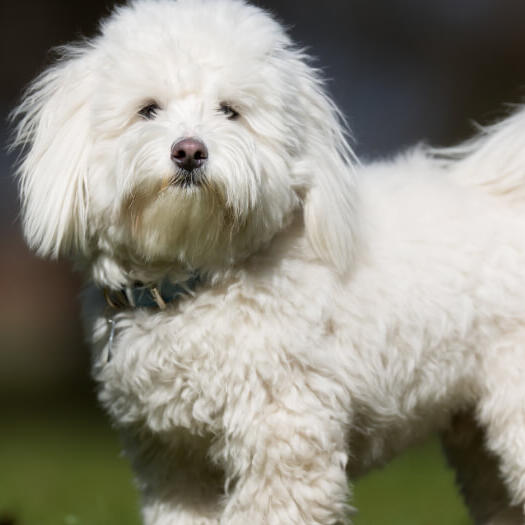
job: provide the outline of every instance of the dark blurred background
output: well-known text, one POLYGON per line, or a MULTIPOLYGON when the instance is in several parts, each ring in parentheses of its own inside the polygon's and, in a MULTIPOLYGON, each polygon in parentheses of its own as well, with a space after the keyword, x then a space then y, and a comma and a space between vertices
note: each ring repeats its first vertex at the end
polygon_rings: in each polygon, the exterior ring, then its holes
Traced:
MULTIPOLYGON (((322 2, 310 0, 258 0, 258 4, 271 10, 288 26, 295 40, 309 49, 325 72, 333 96, 347 117, 355 138, 354 149, 363 160, 385 157, 421 140, 439 146, 451 144, 472 135, 474 122, 489 123, 508 112, 510 106, 521 101, 525 85, 525 3, 521 0, 329 0, 322 2)), ((3 147, 0 154, 0 415, 15 411, 19 418, 41 416, 68 403, 77 414, 81 406, 89 411, 94 404, 93 386, 89 380, 87 347, 83 342, 77 297, 82 283, 66 263, 46 262, 33 257, 25 247, 20 232, 16 191, 11 168, 14 158, 3 147)), ((98 20, 109 13, 113 2, 105 0, 2 0, 0 4, 1 73, 0 90, 0 137, 5 145, 8 138, 7 115, 17 102, 24 86, 49 63, 48 49, 95 32, 98 20)))

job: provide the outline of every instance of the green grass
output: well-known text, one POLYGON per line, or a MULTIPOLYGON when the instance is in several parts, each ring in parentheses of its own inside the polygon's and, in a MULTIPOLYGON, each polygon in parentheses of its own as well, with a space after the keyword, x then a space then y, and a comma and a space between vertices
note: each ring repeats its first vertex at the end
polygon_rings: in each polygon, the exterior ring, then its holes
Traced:
POLYGON ((0 437, 0 514, 15 517, 17 525, 140 525, 136 494, 128 464, 120 455, 117 435, 113 433, 104 419, 90 413, 87 417, 56 415, 47 417, 35 416, 30 419, 3 421, 0 437))
POLYGON ((412 449, 393 461, 383 470, 370 473, 356 484, 354 496, 354 504, 359 509, 355 520, 355 525, 468 525, 472 523, 468 517, 466 509, 454 484, 454 472, 446 466, 437 438, 423 445, 412 449))
MULTIPOLYGON (((8 517, 16 518, 16 525, 140 525, 136 494, 128 464, 120 455, 117 435, 110 428, 108 422, 99 414, 91 411, 86 414, 36 414, 22 418, 3 414, 0 423, 0 523, 8 517)), ((360 510, 355 519, 356 525, 466 525, 470 523, 454 486, 452 472, 446 468, 435 440, 396 459, 384 470, 372 473, 356 485, 354 502, 360 510)))

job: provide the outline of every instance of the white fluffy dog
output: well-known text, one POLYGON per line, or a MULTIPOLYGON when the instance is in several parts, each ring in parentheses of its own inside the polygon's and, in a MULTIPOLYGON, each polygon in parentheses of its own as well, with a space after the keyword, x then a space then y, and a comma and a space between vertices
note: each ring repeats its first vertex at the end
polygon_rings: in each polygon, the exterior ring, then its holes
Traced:
POLYGON ((446 157, 419 148, 393 161, 355 168, 337 110, 325 93, 319 76, 272 16, 239 0, 139 0, 116 10, 93 40, 63 49, 62 58, 31 85, 19 109, 17 143, 25 148, 19 171, 25 232, 28 242, 41 256, 71 256, 114 308, 100 308, 93 323, 93 371, 100 388, 100 399, 120 429, 142 493, 144 522, 149 525, 202 524, 243 525, 338 524, 349 522, 349 477, 357 476, 433 431, 440 430, 477 524, 524 523, 525 491, 525 113, 519 113, 446 157))

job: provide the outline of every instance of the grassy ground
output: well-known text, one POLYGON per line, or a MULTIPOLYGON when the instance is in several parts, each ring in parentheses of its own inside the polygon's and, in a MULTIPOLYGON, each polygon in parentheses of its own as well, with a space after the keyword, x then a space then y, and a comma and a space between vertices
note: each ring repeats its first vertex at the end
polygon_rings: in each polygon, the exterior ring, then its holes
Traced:
POLYGON ((454 483, 454 474, 446 465, 436 438, 423 445, 410 450, 392 462, 383 470, 373 472, 358 482, 355 488, 354 503, 360 511, 355 520, 356 525, 468 525, 472 524, 454 483))
MULTIPOLYGON (((85 414, 49 413, 41 412, 24 417, 2 414, 0 425, 0 524, 33 525, 139 525, 136 494, 128 465, 120 456, 117 436, 110 428, 108 423, 100 414, 90 411, 85 414)), ((359 509, 355 525, 466 525, 470 523, 453 485, 453 475, 444 465, 437 442, 431 442, 404 455, 382 471, 373 473, 359 482, 355 490, 355 502, 359 509)))

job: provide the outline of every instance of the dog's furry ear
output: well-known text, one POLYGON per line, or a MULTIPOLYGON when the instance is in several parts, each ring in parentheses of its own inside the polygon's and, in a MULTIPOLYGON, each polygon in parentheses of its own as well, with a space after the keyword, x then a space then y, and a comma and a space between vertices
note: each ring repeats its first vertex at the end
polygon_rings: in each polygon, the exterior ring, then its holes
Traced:
POLYGON ((304 203, 304 222, 307 236, 316 254, 325 261, 330 263, 343 275, 351 266, 355 252, 357 224, 355 176, 353 165, 356 159, 346 139, 346 128, 344 120, 338 109, 325 92, 324 83, 317 71, 308 66, 304 56, 300 55, 298 60, 296 55, 293 81, 297 87, 298 95, 294 105, 297 111, 297 125, 303 141, 301 157, 296 169, 304 203))
POLYGON ((21 157, 17 172, 19 180, 24 234, 29 245, 40 255, 54 258, 84 249, 86 242, 87 189, 86 182, 90 146, 89 115, 88 102, 91 96, 90 68, 85 53, 80 49, 70 47, 62 50, 62 60, 42 73, 27 89, 21 103, 11 116, 17 123, 13 147, 20 147, 21 157))

